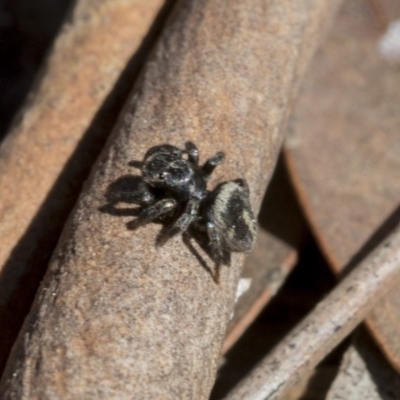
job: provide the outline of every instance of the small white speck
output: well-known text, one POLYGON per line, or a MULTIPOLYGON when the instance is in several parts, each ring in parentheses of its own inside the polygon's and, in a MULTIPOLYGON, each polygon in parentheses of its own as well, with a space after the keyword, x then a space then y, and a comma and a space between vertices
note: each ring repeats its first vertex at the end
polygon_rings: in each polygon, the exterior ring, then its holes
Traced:
MULTIPOLYGON (((250 278, 241 278, 238 283, 237 289, 236 291, 235 304, 241 296, 247 291, 248 291, 251 285, 252 279, 250 278)), ((234 312, 232 312, 230 316, 230 319, 232 319, 234 315, 234 312)))
POLYGON ((396 20, 389 25, 387 30, 381 38, 378 43, 378 48, 381 55, 385 60, 393 62, 400 62, 400 20, 396 20))
POLYGON ((248 291, 251 285, 252 279, 250 278, 241 278, 239 281, 237 289, 236 294, 235 302, 237 302, 240 297, 246 292, 248 291))

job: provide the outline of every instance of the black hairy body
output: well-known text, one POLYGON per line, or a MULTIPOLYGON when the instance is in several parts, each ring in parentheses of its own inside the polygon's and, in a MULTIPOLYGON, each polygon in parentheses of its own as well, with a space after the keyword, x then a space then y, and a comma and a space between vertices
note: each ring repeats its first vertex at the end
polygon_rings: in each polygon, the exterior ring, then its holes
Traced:
POLYGON ((247 252, 251 250, 254 244, 257 230, 257 224, 252 211, 249 199, 249 189, 245 180, 239 179, 222 183, 212 191, 207 190, 207 182, 215 167, 222 163, 225 156, 221 151, 217 153, 202 165, 199 164, 199 153, 197 147, 191 142, 187 142, 184 150, 168 144, 151 147, 145 155, 141 168, 143 180, 138 190, 130 195, 142 205, 142 210, 131 226, 135 228, 152 221, 159 220, 168 221, 167 228, 159 240, 160 245, 176 234, 183 233, 190 227, 205 232, 208 236, 212 256, 217 263, 221 263, 227 253, 236 252, 247 252))

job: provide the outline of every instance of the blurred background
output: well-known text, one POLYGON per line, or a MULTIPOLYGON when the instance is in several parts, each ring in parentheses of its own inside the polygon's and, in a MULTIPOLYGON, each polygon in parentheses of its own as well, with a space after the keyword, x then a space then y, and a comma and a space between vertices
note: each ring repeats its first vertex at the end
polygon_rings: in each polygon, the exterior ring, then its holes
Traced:
POLYGON ((32 86, 35 75, 38 71, 43 60, 60 28, 69 7, 74 2, 70 0, 0 0, 0 116, 0 141, 4 136, 16 112, 18 111, 32 86))
MULTIPOLYGON (((321 49, 301 95, 306 99, 297 109, 290 121, 285 151, 280 158, 271 183, 265 196, 259 219, 262 243, 248 259, 244 274, 260 284, 241 297, 228 334, 239 331, 244 316, 251 314, 251 324, 243 335, 233 334, 222 359, 212 399, 219 400, 330 291, 336 284, 337 280, 334 274, 348 263, 361 247, 391 216, 397 221, 396 207, 398 194, 392 180, 397 178, 397 170, 393 171, 400 161, 399 142, 395 136, 385 140, 386 132, 399 132, 398 117, 388 118, 398 110, 399 93, 392 88, 400 85, 398 64, 389 59, 399 41, 394 35, 381 42, 391 22, 400 17, 398 5, 393 1, 357 1, 346 1, 331 35, 332 43, 321 49), (310 141, 322 147, 310 150, 311 146, 299 146, 299 131, 310 132, 310 141), (356 130, 369 115, 371 132, 364 128, 353 144, 348 132, 356 130), (346 90, 359 96, 351 99, 352 105, 367 97, 372 101, 361 101, 358 108, 347 104, 340 108, 331 106, 350 96, 346 90), (317 120, 315 115, 307 111, 307 101, 322 103, 314 113, 320 115, 324 110, 329 113, 317 120), (316 140, 323 132, 321 126, 330 132, 341 132, 326 139, 324 146, 316 140), (388 148, 389 157, 394 163, 377 172, 376 165, 386 157, 388 148), (353 240, 346 237, 346 231, 362 231, 362 235, 353 240), (262 307, 255 309, 252 305, 261 298, 262 307), (385 201, 373 200, 371 192, 385 201), (331 55, 344 62, 332 62, 331 55), (343 246, 351 248, 342 255, 343 246), (338 94, 332 88, 339 83, 338 94), (338 172, 344 164, 345 168, 341 176, 338 172), (331 208, 323 208, 321 204, 330 204, 331 208), (355 187, 355 194, 347 188, 355 187), (341 243, 343 234, 347 244, 341 243), (377 151, 376 159, 370 154, 377 151), (370 50, 375 56, 368 56, 370 50), (365 70, 358 63, 366 65, 365 70)), ((34 84, 35 77, 45 72, 43 62, 74 1, 70 0, 0 0, 0 140, 3 139, 34 84)), ((353 339, 349 338, 322 362, 313 375, 300 384, 291 394, 291 399, 314 400, 326 398, 334 380, 338 375, 343 355, 350 347, 353 339)), ((396 373, 387 360, 390 356, 391 347, 384 356, 365 328, 360 328, 363 343, 374 353, 372 364, 378 365, 394 377, 396 373)), ((400 399, 400 392, 383 390, 379 379, 371 371, 376 390, 381 399, 400 399)), ((369 250, 385 235, 386 229, 369 245, 369 250)))

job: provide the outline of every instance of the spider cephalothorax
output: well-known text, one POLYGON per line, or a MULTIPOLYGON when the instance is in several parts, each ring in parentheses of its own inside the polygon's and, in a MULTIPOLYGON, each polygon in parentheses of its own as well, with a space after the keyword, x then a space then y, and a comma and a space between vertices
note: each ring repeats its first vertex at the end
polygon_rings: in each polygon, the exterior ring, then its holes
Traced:
POLYGON ((225 156, 221 151, 217 153, 200 166, 198 148, 191 142, 186 142, 184 151, 174 146, 166 144, 150 148, 145 155, 141 169, 143 181, 139 190, 132 195, 142 204, 143 208, 133 225, 137 227, 151 221, 170 216, 174 217, 170 225, 159 242, 164 242, 171 237, 187 230, 190 226, 207 232, 213 257, 217 263, 222 262, 226 253, 250 251, 253 246, 257 230, 257 224, 252 211, 249 199, 249 190, 245 180, 239 179, 222 183, 212 191, 207 190, 207 181, 216 166, 222 162, 225 156))

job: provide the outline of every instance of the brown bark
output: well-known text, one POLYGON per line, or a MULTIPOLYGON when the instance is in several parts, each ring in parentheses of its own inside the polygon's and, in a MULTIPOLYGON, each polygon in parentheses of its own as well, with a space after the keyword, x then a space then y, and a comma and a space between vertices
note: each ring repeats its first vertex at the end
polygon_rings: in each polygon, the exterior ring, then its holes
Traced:
POLYGON ((180 146, 189 139, 199 145, 202 160, 221 149, 227 153, 226 163, 215 172, 211 187, 218 181, 242 177, 249 181, 252 202, 256 210, 272 172, 282 140, 280 129, 305 68, 316 47, 320 34, 340 1, 302 0, 232 0, 228 4, 216 0, 184 1, 174 14, 144 72, 110 140, 85 188, 64 232, 32 310, 17 342, 3 378, 1 392, 5 398, 75 398, 206 399, 210 392, 243 261, 243 255, 233 254, 230 266, 221 267, 219 283, 212 279, 214 265, 200 248, 202 263, 178 236, 159 249, 154 244, 160 225, 150 224, 135 232, 126 229, 125 223, 132 219, 128 209, 118 210, 110 204, 105 208, 105 194, 120 183, 132 183, 134 171, 128 166, 131 160, 141 160, 148 147, 165 142, 180 146))
POLYGON ((143 61, 142 52, 137 52, 140 46, 143 51, 151 40, 154 29, 145 42, 143 40, 162 4, 162 0, 89 0, 76 2, 75 8, 65 24, 43 69, 42 74, 22 113, 0 148, 0 327, 0 375, 3 369, 12 344, 32 303, 34 296, 66 219, 78 196, 82 185, 114 124, 119 111, 129 92, 138 67, 143 61))

